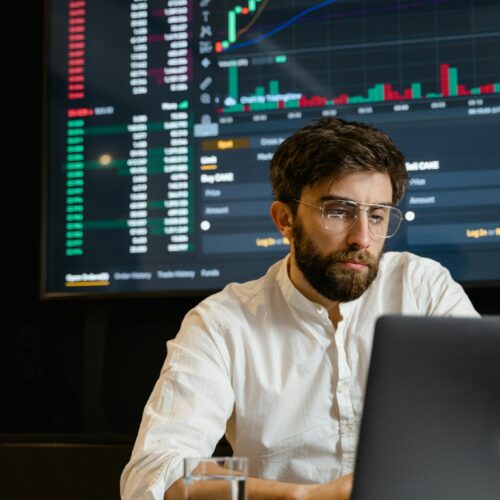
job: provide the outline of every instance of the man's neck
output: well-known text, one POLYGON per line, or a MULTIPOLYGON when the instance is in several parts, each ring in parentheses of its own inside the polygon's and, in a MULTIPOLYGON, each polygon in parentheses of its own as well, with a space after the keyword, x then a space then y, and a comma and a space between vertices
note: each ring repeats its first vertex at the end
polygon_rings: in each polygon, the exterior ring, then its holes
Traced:
POLYGON ((288 262, 288 274, 291 281, 294 286, 298 290, 310 301, 320 304, 326 309, 334 327, 337 328, 338 324, 343 318, 340 312, 339 301, 333 301, 325 297, 313 288, 295 263, 291 255, 288 262))

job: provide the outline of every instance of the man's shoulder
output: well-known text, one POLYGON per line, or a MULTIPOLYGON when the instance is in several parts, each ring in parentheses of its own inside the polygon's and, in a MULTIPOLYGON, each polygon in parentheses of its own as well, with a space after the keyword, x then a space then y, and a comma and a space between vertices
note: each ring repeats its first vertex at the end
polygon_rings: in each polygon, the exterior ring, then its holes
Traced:
POLYGON ((391 290, 391 293, 396 293, 394 290, 406 291, 415 294, 423 290, 431 290, 435 284, 439 284, 445 287, 453 283, 453 279, 447 268, 436 260, 409 252, 401 252, 391 251, 385 253, 380 263, 379 274, 376 281, 378 289, 391 290))
POLYGON ((441 293, 445 293, 448 290, 461 288, 460 287, 447 268, 439 262, 431 258, 417 255, 410 252, 387 252, 382 259, 380 269, 380 280, 379 285, 394 292, 394 288, 401 289, 401 293, 409 293, 414 296, 420 295, 425 296, 437 296, 441 293))
POLYGON ((278 286, 278 275, 283 265, 285 259, 281 259, 270 266, 265 274, 258 278, 244 282, 233 282, 229 283, 220 291, 209 296, 202 301, 198 306, 219 311, 224 310, 236 311, 241 308, 249 306, 256 301, 262 303, 265 299, 266 295, 270 295, 278 286))
POLYGON ((266 320, 269 310, 282 310, 282 300, 280 294, 280 275, 283 271, 282 265, 287 265, 283 260, 272 265, 264 275, 257 279, 241 283, 233 282, 228 284, 220 291, 205 298, 189 311, 184 318, 177 338, 190 343, 194 342, 203 343, 209 336, 224 353, 229 346, 242 345, 240 341, 249 331, 264 331, 263 324, 266 320))
POLYGON ((406 251, 390 251, 383 254, 381 262, 381 268, 385 273, 396 272, 404 272, 413 273, 432 274, 438 272, 448 272, 446 268, 439 262, 431 258, 422 256, 406 251))
POLYGON ((433 259, 416 255, 410 252, 387 252, 381 262, 380 279, 377 290, 387 292, 384 296, 404 312, 431 315, 456 315, 477 316, 477 313, 461 285, 453 277, 445 266, 433 259))

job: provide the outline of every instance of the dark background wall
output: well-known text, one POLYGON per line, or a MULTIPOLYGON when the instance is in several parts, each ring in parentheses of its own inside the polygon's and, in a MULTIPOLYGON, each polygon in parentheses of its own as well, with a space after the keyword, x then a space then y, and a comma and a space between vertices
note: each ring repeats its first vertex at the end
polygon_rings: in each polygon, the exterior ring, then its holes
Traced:
POLYGON ((19 28, 16 34, 2 33, 2 143, 3 187, 0 198, 3 215, 1 225, 2 258, 0 265, 2 272, 2 378, 3 410, 0 420, 0 433, 36 435, 54 439, 65 434, 81 441, 115 439, 130 441, 136 432, 143 406, 157 376, 166 353, 165 341, 174 336, 185 313, 200 300, 203 296, 146 299, 41 301, 38 294, 40 263, 41 177, 43 149, 43 56, 43 1, 32 1, 25 5, 23 13, 13 7, 2 9, 5 21, 19 20, 19 28))
POLYGON ((41 204, 43 69, 43 0, 29 0, 23 4, 9 3, 0 9, 4 24, 1 43, 2 84, 1 88, 2 148, 0 245, 1 295, 0 392, 0 499, 19 500, 38 498, 110 500, 119 498, 118 487, 119 476, 129 456, 145 402, 158 375, 166 353, 166 340, 174 336, 185 313, 203 297, 101 301, 82 300, 42 302, 38 295, 41 204))
MULTIPOLYGON (((23 6, 23 12, 4 11, 4 20, 22 19, 22 27, 15 36, 2 34, 2 122, 2 179, 1 202, 2 287, 1 382, 2 406, 0 429, 2 443, 17 443, 17 454, 23 443, 75 443, 95 445, 94 452, 105 458, 102 446, 116 444, 124 447, 119 455, 121 462, 110 459, 113 482, 127 456, 139 424, 143 407, 159 372, 166 353, 166 341, 175 335, 182 316, 203 297, 189 297, 92 301, 84 300, 42 302, 38 297, 40 217, 40 183, 42 160, 42 107, 43 15, 42 2, 23 6)), ((500 314, 500 287, 466 289, 477 310, 484 314, 500 314)), ((65 455, 56 459, 43 453, 37 463, 46 462, 50 467, 72 462, 65 455)), ((19 464, 24 467, 38 455, 25 452, 19 464)), ((96 459, 80 447, 78 454, 88 462, 96 459)), ((79 467, 80 473, 85 473, 85 467, 79 467)))

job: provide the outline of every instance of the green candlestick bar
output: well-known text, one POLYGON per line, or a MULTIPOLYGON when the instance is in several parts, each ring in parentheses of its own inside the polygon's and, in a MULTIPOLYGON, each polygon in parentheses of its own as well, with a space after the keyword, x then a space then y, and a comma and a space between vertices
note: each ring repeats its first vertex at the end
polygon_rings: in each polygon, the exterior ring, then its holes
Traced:
MULTIPOLYGON (((331 99, 324 96, 316 96, 308 97, 304 95, 299 99, 267 102, 269 97, 279 95, 279 80, 270 80, 268 84, 268 94, 266 98, 265 86, 258 86, 251 96, 261 98, 259 102, 244 105, 236 104, 220 109, 220 112, 226 113, 257 110, 266 110, 287 108, 318 107, 329 105, 335 106, 349 104, 359 104, 419 100, 424 97, 430 99, 440 99, 448 97, 461 97, 469 95, 484 95, 500 93, 500 82, 488 83, 469 89, 459 82, 458 69, 447 64, 440 64, 440 79, 438 92, 429 92, 424 94, 422 90, 422 83, 418 82, 411 83, 410 87, 406 88, 401 92, 392 88, 392 83, 378 83, 368 89, 366 96, 360 95, 351 96, 345 92, 331 99)), ((239 94, 237 86, 237 74, 234 68, 229 68, 231 95, 236 102, 239 94)))
POLYGON ((280 94, 279 93, 279 82, 276 80, 271 80, 269 83, 269 94, 274 95, 280 94))
POLYGON ((267 110, 271 110, 278 109, 279 105, 278 102, 266 102, 264 103, 251 103, 249 107, 251 111, 258 110, 258 111, 267 110))
POLYGON ((237 15, 244 15, 255 12, 257 4, 263 0, 249 0, 246 7, 242 7, 241 5, 235 6, 232 10, 228 11, 227 18, 227 22, 228 30, 227 39, 222 41, 217 41, 215 44, 215 51, 220 52, 224 49, 228 48, 230 44, 236 42, 237 38, 237 15))
POLYGON ((236 105, 229 106, 224 108, 224 112, 230 113, 233 112, 241 112, 245 111, 245 105, 243 104, 234 104, 236 105))
POLYGON ((233 44, 236 40, 236 12, 233 10, 228 12, 228 42, 233 44))
POLYGON ((299 100, 289 100, 285 102, 285 108, 298 108, 299 106, 299 100))
POLYGON ((458 90, 458 72, 457 68, 452 68, 450 67, 448 71, 448 75, 449 95, 451 96, 455 96, 459 95, 458 90))
POLYGON ((230 66, 229 69, 229 96, 235 100, 237 103, 238 99, 238 67, 236 66, 230 66))
POLYGON ((412 83, 411 86, 412 95, 413 99, 420 99, 422 96, 422 88, 421 83, 417 82, 418 83, 412 83))

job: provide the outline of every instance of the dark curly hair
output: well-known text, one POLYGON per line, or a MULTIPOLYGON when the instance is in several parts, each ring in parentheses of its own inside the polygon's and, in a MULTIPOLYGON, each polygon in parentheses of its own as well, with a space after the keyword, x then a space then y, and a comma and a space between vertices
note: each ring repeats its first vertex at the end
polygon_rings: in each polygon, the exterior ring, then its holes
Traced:
MULTIPOLYGON (((404 195, 408 184, 408 175, 405 165, 405 158, 399 149, 385 133, 368 124, 333 118, 321 118, 310 123, 297 131, 280 144, 274 154, 270 164, 270 179, 273 191, 274 199, 288 203, 295 199, 300 199, 303 188, 327 179, 334 180, 350 174, 361 172, 377 172, 386 173, 390 176, 393 192, 393 203, 398 203, 404 195)), ((293 210, 296 204, 291 204, 293 210)))

